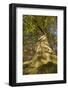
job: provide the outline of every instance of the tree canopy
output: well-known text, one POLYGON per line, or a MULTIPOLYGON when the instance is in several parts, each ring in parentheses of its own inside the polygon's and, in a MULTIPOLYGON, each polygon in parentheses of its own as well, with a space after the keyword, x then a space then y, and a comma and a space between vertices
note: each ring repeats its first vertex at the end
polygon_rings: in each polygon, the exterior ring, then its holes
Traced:
POLYGON ((40 37, 40 36, 45 34, 45 32, 48 38, 48 41, 50 45, 50 47, 54 50, 55 50, 56 53, 57 51, 56 52, 57 44, 57 17, 55 16, 39 16, 29 15, 25 15, 23 16, 23 20, 24 24, 23 22, 24 34, 24 39, 26 40, 28 36, 31 40, 32 37, 32 41, 36 43, 37 39, 38 41, 38 37, 40 37))

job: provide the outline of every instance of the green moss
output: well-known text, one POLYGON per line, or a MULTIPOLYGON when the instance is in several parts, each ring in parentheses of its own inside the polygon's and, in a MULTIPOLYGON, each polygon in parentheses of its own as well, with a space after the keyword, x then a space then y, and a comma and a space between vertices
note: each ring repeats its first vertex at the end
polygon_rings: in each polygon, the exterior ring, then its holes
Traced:
POLYGON ((49 63, 45 65, 44 63, 41 67, 38 68, 38 72, 36 72, 40 74, 51 73, 57 73, 57 65, 50 62, 49 63))

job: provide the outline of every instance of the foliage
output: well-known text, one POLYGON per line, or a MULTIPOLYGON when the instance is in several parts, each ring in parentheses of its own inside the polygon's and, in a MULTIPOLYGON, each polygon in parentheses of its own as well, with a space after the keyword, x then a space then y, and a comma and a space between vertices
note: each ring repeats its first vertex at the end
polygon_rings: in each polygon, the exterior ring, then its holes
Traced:
POLYGON ((48 38, 48 43, 49 41, 50 47, 54 50, 55 50, 56 53, 57 51, 56 52, 57 42, 57 17, 55 16, 36 16, 28 15, 24 15, 23 20, 24 24, 23 22, 24 26, 23 24, 24 28, 24 32, 25 36, 24 34, 25 37, 23 38, 25 39, 26 36, 25 35, 27 35, 31 37, 32 37, 32 39, 33 41, 37 41, 39 36, 42 35, 46 33, 48 38))

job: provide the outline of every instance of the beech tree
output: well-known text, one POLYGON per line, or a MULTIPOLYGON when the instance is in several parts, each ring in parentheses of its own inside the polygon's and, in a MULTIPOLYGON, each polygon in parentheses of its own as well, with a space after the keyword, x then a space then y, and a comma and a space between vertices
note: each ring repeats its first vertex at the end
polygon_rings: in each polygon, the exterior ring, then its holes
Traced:
MULTIPOLYGON (((35 47, 38 42, 42 42, 38 40, 40 39, 39 38, 42 36, 46 37, 47 38, 48 46, 48 47, 52 49, 53 53, 51 54, 55 53, 55 57, 53 54, 52 56, 54 56, 54 59, 56 57, 57 53, 57 17, 55 16, 42 16, 28 15, 24 15, 23 18, 23 34, 24 32, 23 36, 24 34, 23 40, 24 38, 23 42, 24 46, 23 51, 24 49, 24 53, 23 57, 24 55, 24 63, 26 64, 24 64, 26 68, 24 72, 28 70, 26 70, 27 68, 27 64, 31 65, 29 64, 31 63, 32 65, 32 61, 33 62, 36 62, 37 65, 38 67, 38 63, 40 66, 40 62, 37 62, 35 61, 37 61, 37 60, 38 58, 37 57, 36 53, 37 55, 35 48, 35 47), (33 58, 35 56, 37 59, 32 60, 34 59, 33 58), (25 62, 25 61, 29 61, 27 62, 25 62)), ((34 71, 32 68, 33 73, 37 71, 39 69, 35 68, 34 67, 34 71)), ((41 57, 43 58, 42 55, 41 57)))

